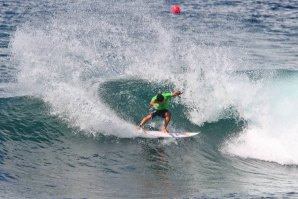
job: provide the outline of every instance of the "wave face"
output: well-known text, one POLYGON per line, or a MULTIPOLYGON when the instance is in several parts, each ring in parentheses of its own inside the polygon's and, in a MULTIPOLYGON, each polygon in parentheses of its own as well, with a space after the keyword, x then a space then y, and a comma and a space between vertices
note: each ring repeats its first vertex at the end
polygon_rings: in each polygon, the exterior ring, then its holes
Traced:
MULTIPOLYGON (((3 25, 0 24, 0 45, 5 49, 0 55, 1 62, 0 93, 0 166, 0 183, 10 197, 23 197, 12 190, 18 187, 18 193, 25 193, 27 197, 45 196, 44 198, 55 196, 67 197, 61 187, 74 187, 70 192, 74 197, 151 197, 224 197, 248 198, 253 197, 294 197, 298 186, 293 172, 298 164, 297 146, 298 92, 297 54, 294 47, 297 42, 296 13, 297 5, 292 2, 217 1, 211 2, 182 2, 182 15, 173 15, 167 12, 173 2, 119 1, 41 1, 32 1, 25 2, 3 3, 3 25), (135 127, 148 112, 150 99, 159 92, 181 90, 184 94, 171 100, 172 120, 168 129, 173 130, 201 131, 200 135, 189 140, 156 141, 140 139, 135 127), (28 186, 19 181, 25 178, 32 182, 29 187, 39 187, 41 191, 26 193, 28 186), (112 192, 110 187, 116 184, 122 190, 136 190, 132 192, 124 191, 119 195, 112 192), (82 178, 83 186, 72 178, 73 174, 82 178), (154 194, 144 189, 148 186, 158 191, 154 194), (25 174, 37 172, 43 173, 30 176, 25 174), (67 179, 58 187, 59 179, 67 179), (220 186, 223 193, 217 194, 220 186), (49 196, 43 190, 50 190, 49 196), (105 179, 106 184, 97 179, 105 179)), ((155 118, 145 126, 149 129, 159 129, 163 121, 155 118)))

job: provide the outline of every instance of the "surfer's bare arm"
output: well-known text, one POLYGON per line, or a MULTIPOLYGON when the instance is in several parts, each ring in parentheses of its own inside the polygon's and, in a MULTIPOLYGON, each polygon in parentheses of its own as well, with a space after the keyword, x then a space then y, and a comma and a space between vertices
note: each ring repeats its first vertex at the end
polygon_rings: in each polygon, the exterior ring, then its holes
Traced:
POLYGON ((160 105, 154 102, 156 101, 152 100, 150 101, 150 105, 154 107, 158 106, 160 105))
POLYGON ((181 95, 183 93, 180 91, 176 91, 172 93, 172 96, 175 96, 173 97, 181 95))

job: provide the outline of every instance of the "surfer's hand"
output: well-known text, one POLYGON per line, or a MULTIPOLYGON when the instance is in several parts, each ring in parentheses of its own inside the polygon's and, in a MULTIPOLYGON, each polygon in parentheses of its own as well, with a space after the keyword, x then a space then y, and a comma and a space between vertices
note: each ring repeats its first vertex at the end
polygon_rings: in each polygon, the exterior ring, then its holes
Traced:
POLYGON ((173 92, 172 96, 178 96, 182 94, 182 92, 180 91, 176 91, 174 92, 173 92))

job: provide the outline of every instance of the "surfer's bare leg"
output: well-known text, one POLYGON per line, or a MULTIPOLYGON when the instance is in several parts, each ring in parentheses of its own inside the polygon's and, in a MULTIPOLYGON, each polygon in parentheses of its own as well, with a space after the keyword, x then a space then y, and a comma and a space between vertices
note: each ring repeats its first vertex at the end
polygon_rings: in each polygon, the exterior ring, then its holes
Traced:
POLYGON ((164 125, 162 129, 162 130, 164 133, 168 133, 167 127, 171 119, 171 114, 168 110, 165 114, 165 118, 164 125))
POLYGON ((141 127, 151 119, 152 119, 152 115, 150 114, 146 116, 142 119, 142 120, 139 125, 139 127, 141 127))

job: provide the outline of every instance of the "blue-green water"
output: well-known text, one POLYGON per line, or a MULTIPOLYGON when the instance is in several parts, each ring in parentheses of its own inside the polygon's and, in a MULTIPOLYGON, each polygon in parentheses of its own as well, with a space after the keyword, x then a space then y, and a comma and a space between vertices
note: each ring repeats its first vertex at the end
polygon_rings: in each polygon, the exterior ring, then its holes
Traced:
MULTIPOLYGON (((142 1, 42 1, 31 0, 27 1, 0 1, 0 185, 0 197, 5 198, 263 198, 298 198, 297 110, 298 104, 297 45, 298 41, 297 14, 298 4, 294 1, 165 1, 158 2, 142 1), (173 117, 168 130, 200 131, 200 135, 187 139, 168 140, 139 138, 135 126, 148 112, 150 99, 160 91, 183 90, 181 97, 172 98, 170 109, 173 117), (180 15, 170 14, 170 7, 174 4, 180 4, 182 11, 180 15)), ((145 125, 145 129, 159 129, 163 121, 157 118, 145 125)))

